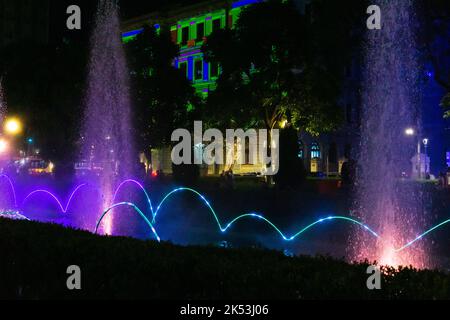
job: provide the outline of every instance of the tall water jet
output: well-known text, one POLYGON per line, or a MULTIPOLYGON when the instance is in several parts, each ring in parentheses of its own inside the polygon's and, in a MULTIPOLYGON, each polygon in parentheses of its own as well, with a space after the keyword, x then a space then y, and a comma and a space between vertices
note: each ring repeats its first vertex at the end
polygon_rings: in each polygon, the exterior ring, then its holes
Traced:
MULTIPOLYGON (((0 77, 0 130, 2 130, 5 117, 7 113, 7 107, 3 89, 3 79, 4 78, 0 77)), ((0 146, 1 150, 0 151, 0 174, 3 173, 5 161, 6 147, 4 139, 0 140, 0 141, 3 145, 4 146, 0 146)), ((0 211, 4 209, 5 205, 5 196, 6 192, 2 189, 2 187, 6 186, 1 184, 5 182, 4 181, 0 181, 0 211)), ((0 139, 2 135, 0 133, 0 139)))
POLYGON ((7 108, 6 101, 4 94, 3 87, 3 79, 4 78, 0 77, 0 127, 3 127, 3 122, 7 112, 7 108))
MULTIPOLYGON (((96 22, 91 39, 91 47, 88 79, 82 135, 82 158, 89 163, 92 169, 100 167, 99 181, 102 197, 102 208, 107 208, 111 203, 113 195, 113 189, 119 180, 129 176, 132 170, 134 153, 131 129, 131 113, 129 93, 129 75, 126 63, 124 50, 121 40, 120 23, 116 1, 106 0, 100 0, 97 11, 96 22)), ((104 232, 110 235, 113 231, 113 222, 110 215, 104 224, 104 232)))
POLYGON ((427 264, 427 256, 424 252, 423 243, 417 244, 412 248, 397 253, 395 249, 415 238, 423 226, 425 217, 418 199, 420 188, 418 184, 401 178, 402 172, 410 172, 411 165, 410 161, 418 136, 414 138, 405 136, 405 129, 412 126, 416 132, 420 132, 417 95, 419 68, 414 27, 415 29, 414 1, 406 0, 379 0, 375 3, 380 6, 382 14, 382 30, 368 30, 366 53, 365 76, 363 87, 361 138, 358 163, 358 170, 355 188, 357 197, 354 209, 359 218, 377 230, 380 238, 375 241, 364 232, 357 231, 353 247, 352 257, 356 260, 368 259, 384 265, 411 265, 424 268, 427 264))

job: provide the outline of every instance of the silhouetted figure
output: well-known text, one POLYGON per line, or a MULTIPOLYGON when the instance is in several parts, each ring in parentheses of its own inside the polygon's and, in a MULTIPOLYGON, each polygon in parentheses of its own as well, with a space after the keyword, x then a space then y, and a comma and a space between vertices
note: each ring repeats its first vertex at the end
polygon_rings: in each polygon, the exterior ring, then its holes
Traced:
POLYGON ((341 173, 342 185, 345 186, 350 186, 353 184, 356 173, 356 161, 352 159, 350 159, 342 164, 341 173))

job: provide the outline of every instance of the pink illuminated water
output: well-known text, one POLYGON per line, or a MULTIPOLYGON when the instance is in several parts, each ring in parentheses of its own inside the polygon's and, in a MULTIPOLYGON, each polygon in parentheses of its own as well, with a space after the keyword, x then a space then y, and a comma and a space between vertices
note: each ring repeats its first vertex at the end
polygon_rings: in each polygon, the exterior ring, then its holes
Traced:
POLYGON ((418 113, 417 85, 419 68, 418 64, 414 29, 415 23, 414 2, 406 0, 379 0, 374 2, 380 6, 382 14, 382 30, 368 30, 366 54, 361 133, 361 140, 356 187, 357 197, 355 208, 356 216, 379 231, 381 240, 376 240, 357 230, 356 237, 352 236, 353 241, 351 257, 355 260, 367 259, 394 266, 405 265, 412 265, 416 267, 426 267, 428 262, 425 246, 423 242, 412 250, 396 253, 394 249, 417 235, 425 223, 426 218, 420 202, 420 185, 401 179, 401 172, 411 172, 411 160, 418 137, 406 137, 404 133, 405 129, 412 126, 418 130, 420 117, 418 113))

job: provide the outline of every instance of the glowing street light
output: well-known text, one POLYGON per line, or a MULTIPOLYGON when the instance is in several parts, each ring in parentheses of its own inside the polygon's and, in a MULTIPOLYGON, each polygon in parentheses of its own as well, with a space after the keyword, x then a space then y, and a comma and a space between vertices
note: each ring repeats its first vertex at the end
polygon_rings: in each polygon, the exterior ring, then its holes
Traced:
POLYGON ((22 129, 22 124, 19 119, 15 118, 9 118, 11 119, 7 119, 4 126, 5 132, 10 135, 17 135, 21 133, 22 129))
MULTIPOLYGON (((421 134, 416 132, 415 128, 409 127, 405 129, 405 135, 410 136, 418 136, 417 139, 417 165, 416 163, 418 174, 418 178, 421 179, 422 175, 421 147, 422 142, 423 143, 425 147, 425 160, 426 162, 427 152, 427 147, 429 142, 428 138, 421 139, 421 134)), ((425 168, 425 172, 428 172, 427 168, 425 168)))
POLYGON ((408 136, 412 136, 415 135, 415 130, 412 128, 406 128, 405 130, 405 134, 408 136))

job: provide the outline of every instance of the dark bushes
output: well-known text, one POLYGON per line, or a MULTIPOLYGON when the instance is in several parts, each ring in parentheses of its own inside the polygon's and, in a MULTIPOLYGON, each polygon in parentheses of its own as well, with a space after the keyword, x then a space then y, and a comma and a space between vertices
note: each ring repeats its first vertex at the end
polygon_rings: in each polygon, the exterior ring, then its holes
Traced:
POLYGON ((32 299, 109 298, 234 299, 297 299, 354 298, 359 299, 382 298, 407 298, 448 299, 450 295, 450 276, 434 271, 420 271, 405 269, 383 277, 382 290, 368 290, 366 286, 366 264, 352 265, 328 258, 296 257, 287 257, 278 252, 249 249, 223 249, 212 247, 182 247, 166 243, 146 242, 128 238, 112 238, 96 236, 86 232, 70 230, 54 225, 0 219, 0 298, 32 299), (69 291, 66 287, 68 265, 79 265, 82 272, 82 291, 69 291))

